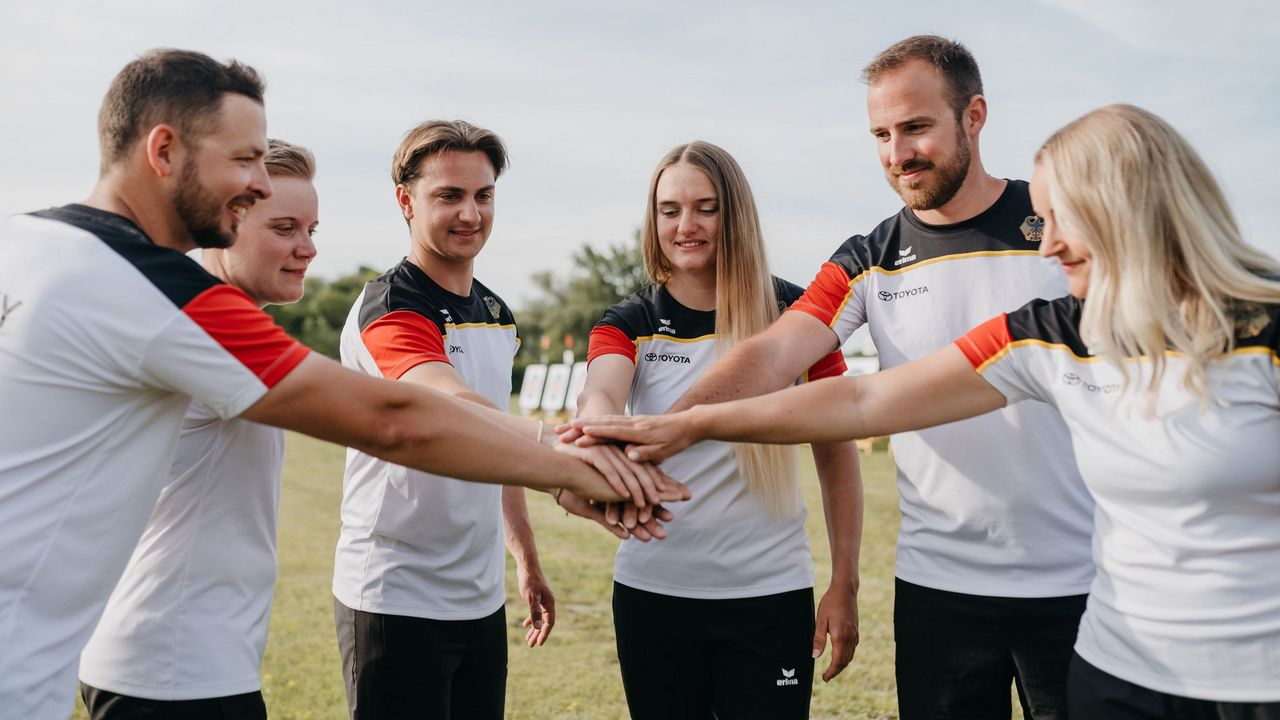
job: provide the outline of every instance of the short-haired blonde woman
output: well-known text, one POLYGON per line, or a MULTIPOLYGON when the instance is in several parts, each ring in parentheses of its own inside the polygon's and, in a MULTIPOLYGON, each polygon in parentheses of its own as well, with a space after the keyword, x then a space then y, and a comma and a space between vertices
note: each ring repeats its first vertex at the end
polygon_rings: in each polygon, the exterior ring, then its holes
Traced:
POLYGON ((635 442, 634 457, 661 458, 703 438, 763 442, 827 442, 931 426, 983 413, 1012 402, 1037 400, 1055 405, 1067 422, 1082 476, 1097 502, 1094 554, 1098 569, 1079 634, 1069 682, 1070 715, 1079 718, 1280 718, 1280 321, 1280 263, 1244 242, 1223 193, 1195 150, 1163 120, 1134 106, 1114 105, 1091 112, 1056 132, 1038 152, 1030 191, 1037 211, 1045 220, 1042 253, 1062 261, 1072 295, 1053 301, 1037 301, 988 321, 929 357, 876 375, 820 383, 739 402, 705 406, 665 418, 589 420, 587 433, 635 442))
MULTIPOLYGON (((833 659, 823 678, 829 680, 850 661, 857 640, 856 615, 857 562, 861 517, 861 484, 854 450, 849 442, 815 446, 814 455, 822 485, 832 549, 832 584, 820 604, 815 632, 812 562, 804 528, 805 514, 791 448, 710 442, 686 449, 663 464, 666 472, 689 486, 695 499, 671 509, 675 516, 662 543, 623 542, 617 554, 613 603, 619 662, 632 718, 807 718, 814 659, 832 637, 833 659)), ((590 336, 588 378, 579 402, 579 416, 620 413, 628 406, 636 413, 661 413, 680 397, 726 348, 766 328, 803 289, 769 275, 754 199, 741 168, 727 152, 709 143, 695 142, 673 148, 660 162, 651 180, 642 233, 643 258, 653 284, 607 310, 590 336)), ((836 351, 809 370, 809 378, 841 375, 844 360, 836 351)))

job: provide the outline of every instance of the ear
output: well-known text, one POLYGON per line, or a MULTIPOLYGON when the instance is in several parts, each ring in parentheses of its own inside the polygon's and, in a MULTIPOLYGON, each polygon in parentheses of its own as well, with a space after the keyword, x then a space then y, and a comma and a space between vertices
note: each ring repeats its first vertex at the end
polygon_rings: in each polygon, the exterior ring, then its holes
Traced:
POLYGON ((984 126, 987 118, 987 104, 983 95, 976 95, 971 98, 962 115, 966 133, 972 137, 976 137, 984 126))
POLYGON ((395 188, 395 192, 397 203, 401 210, 404 217, 407 221, 413 219, 413 200, 408 188, 402 184, 397 184, 395 188))
POLYGON ((159 177, 166 177, 173 173, 176 167, 176 152, 180 144, 176 131, 172 127, 165 124, 161 124, 152 128, 145 139, 145 148, 147 163, 151 170, 159 177))

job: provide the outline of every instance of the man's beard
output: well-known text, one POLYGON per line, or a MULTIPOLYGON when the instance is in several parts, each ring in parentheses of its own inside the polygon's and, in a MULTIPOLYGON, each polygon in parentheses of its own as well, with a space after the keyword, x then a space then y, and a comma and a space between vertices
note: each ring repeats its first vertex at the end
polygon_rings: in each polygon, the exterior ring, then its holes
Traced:
POLYGON ((951 159, 943 164, 937 165, 930 161, 922 159, 912 160, 899 167, 891 168, 887 176, 890 185, 900 195, 907 207, 917 211, 934 210, 941 207, 951 200, 962 186, 969 169, 971 161, 971 148, 968 138, 962 131, 957 131, 957 151, 951 159), (902 173, 931 168, 936 172, 932 184, 926 185, 923 180, 905 184, 899 177, 902 173))
POLYGON ((173 206, 183 227, 196 246, 202 248, 227 248, 235 243, 238 226, 233 225, 229 233, 221 227, 221 217, 226 208, 218 203, 214 197, 198 179, 195 164, 191 158, 187 158, 181 171, 178 186, 173 197, 173 206))

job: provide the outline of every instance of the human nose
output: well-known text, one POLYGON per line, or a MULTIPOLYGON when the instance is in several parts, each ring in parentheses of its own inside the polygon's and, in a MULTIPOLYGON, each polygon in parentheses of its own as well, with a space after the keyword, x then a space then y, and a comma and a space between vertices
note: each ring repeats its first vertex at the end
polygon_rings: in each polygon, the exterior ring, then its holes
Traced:
POLYGON ((1041 239, 1038 249, 1040 256, 1047 258, 1054 257, 1062 251, 1062 244, 1057 237, 1056 231, 1047 222, 1042 230, 1041 239))
POLYGON ((478 223, 480 216, 479 209, 476 203, 473 199, 463 200, 459 209, 459 219, 463 222, 470 224, 478 223))
POLYGON ((914 143, 908 138, 898 134, 893 134, 888 141, 888 159, 890 165, 900 167, 915 157, 914 143))
POLYGON ((677 228, 677 232, 681 235, 690 235, 696 230, 692 213, 681 211, 678 219, 677 228))
POLYGON ((313 237, 311 233, 305 229, 300 230, 302 238, 295 248, 294 255, 300 259, 308 260, 309 261, 316 256, 317 252, 313 237))

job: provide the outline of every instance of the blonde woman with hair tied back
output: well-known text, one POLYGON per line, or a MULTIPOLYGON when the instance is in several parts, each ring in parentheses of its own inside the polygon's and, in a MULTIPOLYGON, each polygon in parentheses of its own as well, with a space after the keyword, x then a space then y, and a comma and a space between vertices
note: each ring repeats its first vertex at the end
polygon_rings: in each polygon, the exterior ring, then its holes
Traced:
MULTIPOLYGON (((1151 113, 1133 106, 1117 105, 1081 118, 1053 135, 1037 154, 1037 162, 1048 180, 1049 196, 1060 224, 1090 246, 1094 268, 1087 281, 1092 302, 1084 304, 1079 333, 1093 354, 1110 359, 1144 357, 1151 361, 1141 386, 1153 404, 1168 366, 1166 350, 1186 356, 1185 388, 1209 402, 1206 371, 1211 360, 1236 348, 1236 326, 1256 313, 1249 304, 1280 304, 1280 263, 1244 242, 1229 205, 1205 164, 1176 131, 1151 113), (1126 198, 1128 203, 1104 202, 1107 198, 1126 198)), ((1132 378, 1129 364, 1120 364, 1127 384, 1132 378)))
MULTIPOLYGON (((851 442, 814 446, 832 546, 833 580, 814 618, 812 562, 804 530, 804 513, 793 448, 775 445, 706 443, 671 458, 662 469, 690 486, 695 499, 678 509, 662 543, 622 542, 615 567, 614 615, 620 666, 632 718, 807 717, 815 659, 830 637, 834 651, 823 679, 830 680, 850 661, 857 640, 856 615, 857 560, 861 529, 861 482, 851 442)), ((644 262, 653 284, 607 310, 591 335, 587 384, 579 399, 579 416, 620 413, 627 407, 638 413, 662 413, 729 347, 768 327, 803 290, 770 275, 754 199, 741 167, 725 150, 704 141, 674 147, 660 162, 652 177, 641 235, 644 262)), ((842 375, 845 362, 837 350, 813 366, 805 379, 842 375)), ((627 515, 622 524, 642 528, 646 518, 627 515)))
POLYGON ((1165 120, 1134 106, 1114 105, 1093 111, 1054 133, 1037 154, 1030 196, 1044 222, 1041 252, 1062 262, 1071 295, 1051 301, 1038 300, 984 323, 933 355, 871 376, 837 379, 737 402, 704 406, 658 418, 594 418, 581 424, 588 435, 630 442, 632 460, 658 460, 704 438, 743 442, 828 442, 915 429, 956 421, 1024 400, 1048 402, 1063 415, 1085 484, 1098 503, 1093 548, 1097 572, 1079 631, 1068 681, 1069 717, 1273 720, 1280 717, 1280 375, 1280 263, 1244 242, 1220 187, 1190 145, 1165 120))

